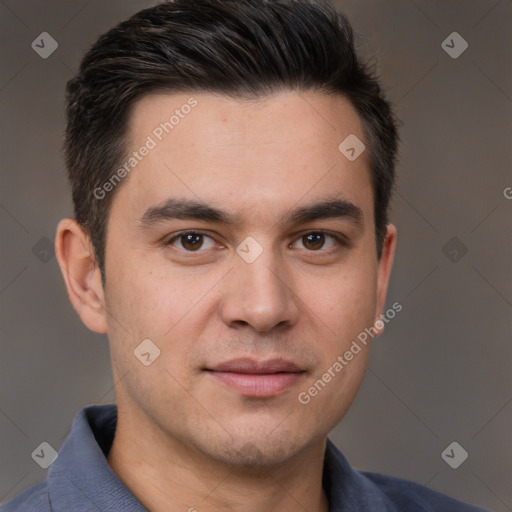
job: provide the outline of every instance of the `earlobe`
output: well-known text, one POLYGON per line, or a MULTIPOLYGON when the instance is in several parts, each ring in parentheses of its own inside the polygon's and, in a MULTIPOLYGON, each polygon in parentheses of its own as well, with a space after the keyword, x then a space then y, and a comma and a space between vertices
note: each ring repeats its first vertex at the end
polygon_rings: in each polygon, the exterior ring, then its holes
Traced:
MULTIPOLYGON (((397 231, 395 226, 391 224, 388 224, 384 241, 383 242, 381 257, 378 264, 377 293, 376 321, 380 319, 385 307, 388 286, 395 253, 397 237, 397 231)), ((379 325, 383 324, 379 332, 382 332, 384 328, 384 323, 380 321, 379 325)))
POLYGON ((73 219, 64 219, 59 222, 57 229, 55 247, 57 258, 65 283, 71 303, 86 326, 93 331, 99 333, 106 333, 108 330, 104 305, 104 292, 99 268, 96 263, 92 245, 88 236, 79 224, 73 219))

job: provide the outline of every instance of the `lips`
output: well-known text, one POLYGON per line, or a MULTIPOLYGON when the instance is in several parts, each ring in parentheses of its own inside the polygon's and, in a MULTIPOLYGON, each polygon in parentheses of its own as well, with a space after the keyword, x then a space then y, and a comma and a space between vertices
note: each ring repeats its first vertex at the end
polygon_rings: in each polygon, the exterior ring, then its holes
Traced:
POLYGON ((212 371, 227 372, 250 374, 273 374, 281 372, 293 373, 302 371, 295 363, 282 359, 273 359, 265 361, 257 361, 246 358, 242 358, 221 363, 213 367, 207 369, 212 371))
POLYGON ((256 397, 267 397, 274 396, 281 393, 296 383, 305 376, 305 371, 293 362, 283 359, 274 359, 263 361, 257 361, 245 358, 246 359, 236 359, 218 364, 206 370, 211 376, 225 385, 245 396, 256 397))

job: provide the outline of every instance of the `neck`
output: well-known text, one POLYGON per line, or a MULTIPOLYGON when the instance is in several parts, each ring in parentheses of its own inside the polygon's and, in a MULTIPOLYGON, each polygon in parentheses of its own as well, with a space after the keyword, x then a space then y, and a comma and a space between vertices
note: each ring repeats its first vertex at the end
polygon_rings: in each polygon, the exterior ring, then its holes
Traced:
POLYGON ((192 447, 170 438, 147 419, 137 421, 133 414, 125 417, 118 408, 118 424, 113 444, 108 456, 108 461, 112 469, 137 499, 151 512, 167 512, 171 510, 181 510, 189 512, 243 512, 284 512, 302 510, 318 512, 328 512, 328 501, 322 486, 322 477, 326 438, 314 442, 294 458, 278 466, 256 467, 232 467, 212 459, 192 447))

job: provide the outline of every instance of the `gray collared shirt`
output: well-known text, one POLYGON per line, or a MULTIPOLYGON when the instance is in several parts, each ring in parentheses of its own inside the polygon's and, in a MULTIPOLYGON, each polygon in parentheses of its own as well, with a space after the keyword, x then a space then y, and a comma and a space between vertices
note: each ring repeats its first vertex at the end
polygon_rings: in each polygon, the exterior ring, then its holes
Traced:
MULTIPOLYGON (((75 418, 71 432, 62 447, 56 460, 50 467, 46 480, 29 488, 0 507, 0 512, 147 512, 147 510, 113 472, 106 459, 114 438, 117 420, 117 408, 115 404, 88 406, 81 410, 75 418)), ((324 462, 323 484, 329 503, 329 512, 487 512, 481 508, 466 504, 412 482, 375 473, 363 472, 353 469, 338 448, 328 438, 324 462)))

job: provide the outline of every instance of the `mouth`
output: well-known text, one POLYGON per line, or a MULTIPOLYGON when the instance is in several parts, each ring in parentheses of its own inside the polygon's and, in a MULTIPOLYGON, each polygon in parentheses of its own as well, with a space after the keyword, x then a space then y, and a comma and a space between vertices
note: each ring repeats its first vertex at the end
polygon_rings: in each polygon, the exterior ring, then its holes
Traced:
POLYGON ((245 396, 252 397, 267 397, 274 396, 281 393, 295 384, 305 376, 306 372, 293 362, 282 359, 275 359, 264 361, 257 361, 250 359, 237 359, 221 363, 211 368, 205 368, 205 371, 214 378, 236 391, 245 396))

